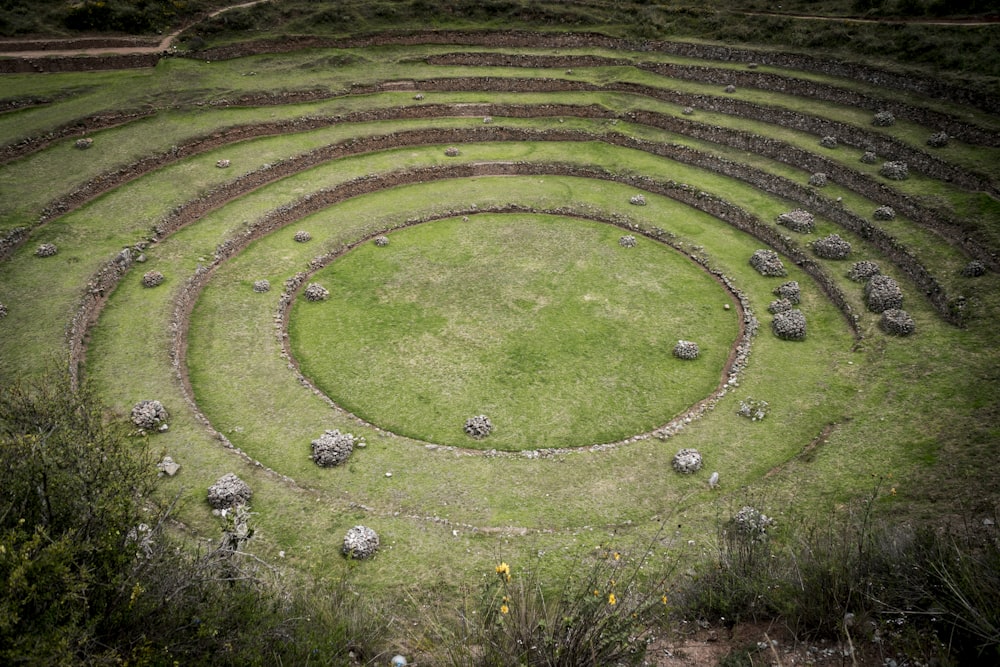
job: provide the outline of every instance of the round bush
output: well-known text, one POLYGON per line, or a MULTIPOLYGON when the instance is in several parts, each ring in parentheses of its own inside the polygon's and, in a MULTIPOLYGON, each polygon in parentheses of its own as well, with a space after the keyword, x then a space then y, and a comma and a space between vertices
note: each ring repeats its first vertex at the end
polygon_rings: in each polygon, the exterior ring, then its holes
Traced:
POLYGON ((311 234, 307 231, 301 230, 294 233, 294 239, 296 242, 303 243, 307 242, 311 240, 311 234))
POLYGON ((252 496, 252 492, 249 486, 235 474, 227 473, 221 477, 208 489, 207 498, 210 505, 216 509, 227 509, 248 503, 252 496))
POLYGON ((814 216, 810 213, 801 209, 796 209, 779 215, 777 220, 777 224, 782 225, 793 231, 804 234, 813 232, 815 227, 814 216))
POLYGON ((860 159, 861 162, 865 164, 875 164, 878 160, 877 154, 872 151, 865 151, 860 159))
POLYGON ((270 291, 270 285, 269 281, 265 279, 254 281, 253 286, 253 291, 257 293, 264 293, 270 291))
POLYGON ((477 439, 481 439, 487 437, 491 432, 493 428, 491 420, 486 415, 480 415, 469 418, 464 425, 464 432, 471 437, 477 439))
POLYGON ((804 340, 806 336, 806 319, 803 313, 797 309, 793 309, 783 312, 777 313, 772 321, 772 330, 775 336, 781 339, 795 341, 804 340))
POLYGON ((818 187, 822 187, 826 185, 828 181, 827 174, 822 172, 818 172, 810 176, 808 183, 812 186, 818 187))
POLYGON ((880 174, 887 179, 900 181, 908 179, 908 166, 906 162, 902 161, 888 161, 883 164, 880 169, 880 174))
POLYGON ((456 147, 452 146, 445 149, 444 154, 449 157, 456 157, 460 155, 460 150, 456 147))
POLYGON ((895 124, 895 117, 890 111, 879 111, 875 113, 871 124, 878 127, 887 127, 895 124))
POLYGON ((820 140, 820 145, 825 148, 832 149, 836 148, 838 144, 836 137, 832 136, 825 136, 820 140))
POLYGON ((373 529, 361 525, 357 525, 348 530, 344 538, 342 549, 342 553, 347 557, 354 559, 368 559, 375 555, 379 548, 380 542, 378 535, 373 529))
POLYGON ((341 433, 338 429, 324 431, 319 438, 311 442, 312 452, 311 457, 316 464, 322 467, 332 467, 344 463, 350 456, 355 445, 355 436, 350 433, 341 433))
POLYGON ((895 218, 896 214, 893 208, 889 206, 881 206, 875 209, 873 216, 875 220, 887 221, 895 218))
POLYGON ((787 272, 777 253, 769 249, 759 249, 754 252, 750 259, 750 263, 761 275, 771 277, 778 277, 787 275, 787 272))
POLYGON ((34 254, 38 257, 49 257, 53 256, 57 254, 58 250, 57 246, 51 243, 44 243, 38 246, 34 254))
POLYGON ((987 272, 987 268, 984 263, 979 260, 972 260, 962 269, 962 275, 966 277, 978 277, 983 275, 987 272))
POLYGON ((863 260, 854 263, 846 276, 851 280, 857 282, 864 282, 868 280, 872 277, 881 273, 879 265, 873 261, 863 260))
POLYGON ((325 301, 329 296, 329 291, 321 285, 317 283, 311 283, 304 290, 304 295, 307 300, 313 302, 325 301))
POLYGON ((643 194, 637 194, 630 197, 630 204, 640 206, 645 206, 647 202, 643 194))
POLYGON ((852 249, 850 243, 836 234, 832 234, 824 238, 819 239, 812 243, 813 252, 819 257, 825 259, 839 260, 847 258, 850 254, 852 249))
POLYGON ((864 292, 866 304, 869 310, 876 313, 881 313, 890 309, 902 309, 903 296, 902 292, 895 280, 888 276, 879 274, 871 277, 865 285, 864 292))
POLYGON ((389 242, 389 238, 383 235, 375 237, 374 244, 379 247, 384 247, 388 246, 389 242))
POLYGON ((776 314, 788 311, 794 308, 794 304, 788 299, 782 297, 771 302, 768 307, 768 311, 772 314, 776 314))
POLYGON ((690 448, 685 448, 680 450, 673 458, 672 465, 675 471, 684 474, 691 474, 698 471, 703 465, 702 455, 696 449, 690 448))
POLYGON ((156 400, 144 400, 135 404, 132 409, 130 415, 131 421, 137 426, 142 429, 151 431, 159 428, 166 423, 169 415, 160 401, 156 400))
POLYGON ((154 270, 146 272, 143 276, 142 281, 143 286, 147 288, 152 288, 158 286, 164 282, 164 275, 159 271, 154 270))
POLYGON ((899 309, 888 309, 882 312, 879 324, 880 328, 888 334, 899 336, 907 336, 912 334, 915 329, 915 323, 913 319, 906 310, 899 309))
POLYGON ((693 360, 699 357, 700 351, 698 344, 691 341, 679 340, 673 349, 673 353, 677 358, 685 360, 693 360))
POLYGON ((773 294, 781 298, 786 299, 794 305, 800 303, 801 295, 800 287, 797 281, 787 281, 773 290, 773 294))
POLYGON ((619 245, 623 247, 630 248, 635 247, 637 243, 635 236, 631 235, 625 235, 619 238, 619 245))
POLYGON ((927 139, 927 145, 934 148, 941 148, 948 145, 950 138, 946 132, 941 131, 933 134, 927 139))

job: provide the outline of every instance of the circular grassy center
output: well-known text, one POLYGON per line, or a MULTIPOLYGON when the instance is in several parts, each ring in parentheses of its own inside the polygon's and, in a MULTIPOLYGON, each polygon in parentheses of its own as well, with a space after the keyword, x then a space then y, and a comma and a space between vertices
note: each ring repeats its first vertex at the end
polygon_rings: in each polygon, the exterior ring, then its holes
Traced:
POLYGON ((715 389, 738 330, 737 309, 723 310, 730 297, 713 278, 680 253, 639 235, 636 248, 620 247, 621 229, 599 223, 549 215, 484 215, 442 220, 394 232, 385 248, 368 242, 345 254, 312 278, 330 291, 330 299, 318 303, 297 298, 288 323, 291 348, 304 374, 343 408, 391 432, 443 445, 510 450, 579 446, 615 441, 659 427, 715 389), (495 426, 490 436, 477 441, 462 430, 468 417, 486 414, 495 426), (696 341, 702 353, 695 361, 682 361, 672 354, 678 339, 696 341))

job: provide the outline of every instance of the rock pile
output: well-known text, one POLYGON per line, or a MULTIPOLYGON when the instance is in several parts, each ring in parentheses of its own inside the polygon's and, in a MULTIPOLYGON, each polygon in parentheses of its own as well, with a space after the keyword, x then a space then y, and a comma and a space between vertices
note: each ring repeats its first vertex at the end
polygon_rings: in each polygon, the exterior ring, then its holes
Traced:
POLYGON ((91 138, 83 138, 76 140, 75 145, 76 149, 85 150, 90 148, 93 144, 94 140, 91 138))
POLYGON ((950 138, 946 132, 941 131, 933 134, 927 139, 927 145, 936 148, 941 148, 948 145, 950 138))
POLYGON ((307 300, 313 302, 325 301, 329 296, 329 291, 318 283, 310 283, 305 289, 303 293, 307 300))
POLYGON ((375 237, 374 244, 379 247, 384 247, 388 246, 389 242, 389 238, 383 235, 375 237))
POLYGON ((820 145, 825 148, 832 149, 836 148, 838 144, 837 138, 833 136, 825 136, 820 140, 820 145))
POLYGON ((673 349, 673 353, 677 358, 687 360, 693 360, 699 357, 700 351, 698 344, 691 341, 679 340, 673 349))
POLYGON ((635 236, 631 235, 625 235, 619 238, 619 245, 623 247, 630 248, 635 247, 637 243, 635 236))
POLYGON ((736 88, 735 85, 730 84, 725 87, 724 92, 728 94, 732 94, 736 92, 736 88))
POLYGON ((789 300, 793 305, 800 303, 801 297, 801 292, 800 287, 797 281, 788 281, 783 283, 773 290, 773 294, 781 298, 789 300))
POLYGON ((872 151, 865 151, 860 159, 861 162, 865 164, 875 164, 878 160, 877 154, 872 151))
POLYGON ((879 274, 871 277, 865 285, 864 292, 866 304, 869 310, 876 313, 881 313, 890 309, 902 309, 903 296, 902 292, 895 280, 888 276, 879 274))
POLYGON ((783 312, 777 313, 772 321, 772 331, 779 339, 797 341, 804 340, 806 336, 806 319, 801 310, 796 309, 792 309, 783 312))
POLYGON ((413 100, 419 101, 423 100, 425 95, 418 93, 413 96, 413 100))
POLYGON ((223 169, 231 167, 231 161, 228 159, 219 159, 216 163, 217 168, 223 169))
POLYGON ((58 250, 57 246, 51 243, 43 243, 38 246, 34 254, 38 257, 49 257, 53 256, 57 254, 58 250))
POLYGON ((826 173, 818 172, 811 175, 808 182, 810 186, 818 187, 822 187, 826 185, 828 181, 828 177, 826 173))
POLYGON ((449 157, 456 157, 460 155, 460 150, 456 147, 452 146, 445 149, 444 154, 449 157))
POLYGON ((879 111, 874 114, 872 125, 879 127, 887 127, 895 124, 895 117, 890 111, 879 111))
POLYGON ((132 409, 130 414, 130 418, 133 424, 144 430, 150 431, 160 429, 165 425, 169 415, 160 401, 156 400, 143 400, 135 404, 132 409))
MULTIPOLYGON (((326 430, 321 436, 311 442, 312 452, 311 457, 316 464, 322 467, 332 467, 342 464, 350 457, 356 442, 353 433, 341 433, 338 429, 326 430)), ((358 438, 359 447, 364 438, 358 438)))
POLYGON ((1 319, 7 316, 9 311, 8 312, 8 308, 5 304, 1 303, 0 304, 0 319, 1 319))
POLYGON ((493 118, 489 116, 487 116, 483 118, 483 123, 486 124, 490 124, 493 122, 493 118))
POLYGON ((689 107, 684 107, 682 110, 682 114, 687 115, 691 115, 694 113, 694 109, 692 107, 688 106, 689 107))
POLYGON ((895 210, 889 206, 879 206, 874 210, 873 216, 875 220, 886 221, 894 219, 896 215, 895 210))
POLYGON ((647 202, 643 194, 637 194, 630 197, 630 204, 640 206, 645 206, 647 202))
POLYGON ((758 249, 752 255, 750 259, 751 266, 757 270, 761 275, 771 277, 779 277, 787 275, 787 271, 783 265, 776 251, 768 249, 758 249))
POLYGON ((908 164, 903 161, 888 161, 883 164, 880 169, 880 174, 887 179, 900 181, 908 179, 908 164))
POLYGON ((777 224, 782 225, 793 231, 805 234, 810 233, 815 230, 814 215, 802 209, 796 209, 794 210, 780 214, 777 219, 777 224))
POLYGON ((162 460, 157 464, 158 476, 162 476, 165 475, 171 477, 177 474, 181 465, 174 461, 171 456, 164 456, 162 460))
POLYGON ((380 542, 378 535, 373 529, 361 525, 357 525, 348 530, 343 540, 342 552, 346 557, 354 559, 368 559, 375 555, 379 548, 380 542))
POLYGON ((311 240, 311 234, 307 231, 301 230, 294 233, 294 239, 296 242, 303 243, 307 242, 311 240))
POLYGON ((879 265, 875 262, 867 260, 863 260, 854 263, 846 276, 854 282, 866 282, 872 277, 881 273, 879 265))
POLYGON ((842 238, 837 234, 832 234, 824 238, 819 239, 812 243, 813 252, 819 257, 824 259, 841 260, 846 258, 850 255, 852 248, 850 243, 842 238))
POLYGON ((142 279, 142 285, 147 288, 150 288, 158 286, 164 282, 164 275, 159 271, 153 270, 145 273, 142 279))
POLYGON ((769 402, 748 397, 740 401, 737 413, 738 415, 749 419, 754 422, 763 420, 767 415, 769 411, 769 402))
POLYGON ((221 477, 208 489, 207 498, 210 505, 217 510, 228 509, 248 503, 252 495, 252 491, 248 485, 236 475, 232 473, 227 473, 221 477))
POLYGON ((695 449, 691 448, 685 448, 678 451, 678 453, 673 457, 672 466, 676 472, 684 474, 691 474, 698 471, 702 467, 703 463, 702 455, 695 449))
POLYGON ((253 291, 257 293, 264 293, 270 291, 270 285, 269 281, 265 279, 254 281, 253 286, 253 291))
POLYGON ((965 277, 978 277, 983 275, 987 272, 987 268, 983 262, 979 260, 971 260, 963 269, 961 274, 965 277))
POLYGON ((906 310, 898 309, 888 309, 883 311, 880 320, 879 325, 882 330, 888 334, 900 336, 907 336, 913 333, 915 329, 915 323, 913 319, 906 310))
POLYGON ((465 433, 471 437, 477 439, 485 438, 490 434, 493 428, 491 420, 485 415, 478 415, 468 419, 464 426, 465 433))
POLYGON ((788 311, 793 309, 794 305, 791 301, 785 298, 780 298, 771 302, 768 307, 768 311, 772 314, 776 314, 788 311))

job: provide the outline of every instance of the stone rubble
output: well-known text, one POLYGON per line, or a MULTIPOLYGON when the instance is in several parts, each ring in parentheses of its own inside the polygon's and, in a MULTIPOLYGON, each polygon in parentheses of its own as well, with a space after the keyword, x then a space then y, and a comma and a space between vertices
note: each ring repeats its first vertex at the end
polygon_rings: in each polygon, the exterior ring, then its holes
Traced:
POLYGON ((695 342, 683 340, 679 340, 673 350, 674 356, 680 359, 687 360, 693 360, 699 357, 700 351, 698 344, 695 342))
POLYGON ((879 324, 880 328, 887 334, 901 336, 907 336, 912 334, 915 330, 915 322, 906 310, 892 308, 882 312, 879 324))
POLYGON ((895 210, 889 206, 879 206, 874 210, 873 216, 875 220, 886 221, 895 219, 896 214, 895 210))
POLYGON ((779 338, 785 340, 797 341, 804 340, 806 336, 806 319, 801 310, 796 309, 792 309, 784 312, 777 313, 772 321, 772 332, 779 338))
POLYGON ((941 131, 933 134, 927 139, 927 145, 933 148, 942 148, 948 145, 950 138, 946 132, 941 131))
POLYGON ((875 113, 871 124, 877 127, 887 127, 895 124, 895 117, 891 112, 882 110, 875 113))
POLYGON ((983 262, 979 260, 972 260, 963 268, 961 273, 965 277, 978 277, 983 275, 987 272, 987 268, 983 262))
POLYGON ((826 185, 828 181, 828 177, 826 173, 818 172, 811 175, 808 182, 810 186, 818 187, 822 187, 826 185))
POLYGON ((161 285, 164 281, 164 275, 159 271, 153 270, 145 273, 142 279, 142 285, 147 288, 152 288, 161 285))
POLYGON ((825 148, 832 149, 836 148, 838 145, 837 137, 828 135, 823 137, 820 142, 820 145, 825 148))
POLYGON ((898 283, 891 277, 879 274, 871 277, 865 285, 864 292, 866 304, 869 310, 876 313, 881 313, 890 309, 902 309, 903 295, 898 283))
POLYGON ((318 465, 322 467, 331 467, 339 465, 347 461, 353 451, 355 444, 361 445, 362 437, 356 441, 354 434, 348 433, 341 433, 338 429, 326 430, 318 439, 311 441, 312 453, 311 458, 318 465))
POLYGON ((270 291, 270 285, 269 281, 265 279, 254 281, 253 286, 253 291, 257 293, 264 293, 270 291))
POLYGON ((329 291, 321 285, 317 283, 312 283, 307 286, 303 292, 304 295, 307 300, 313 302, 325 301, 329 296, 329 291))
POLYGON ((58 250, 57 246, 51 243, 43 243, 38 246, 34 254, 38 257, 49 257, 53 256, 57 254, 58 250))
POLYGON ((636 247, 637 243, 635 236, 631 235, 624 235, 619 238, 619 245, 623 247, 629 248, 636 247))
POLYGON ((873 276, 881 274, 880 267, 875 261, 863 260, 854 263, 846 276, 854 282, 866 282, 873 276))
POLYGON ((761 275, 769 277, 779 277, 786 276, 787 272, 777 252, 769 249, 758 249, 752 255, 750 259, 751 266, 757 270, 761 275))
POLYGON ((643 194, 637 194, 630 197, 630 204, 640 206, 645 206, 647 202, 643 194))
POLYGON ((218 479, 213 485, 208 488, 207 495, 208 502, 214 509, 224 510, 248 503, 253 494, 249 486, 234 473, 227 473, 218 479))
POLYGON ((485 415, 478 415, 468 419, 464 426, 465 433, 471 437, 477 439, 481 439, 487 437, 491 432, 493 428, 491 420, 485 415))
POLYGON ((307 231, 301 230, 294 233, 294 241, 301 243, 305 243, 311 240, 311 234, 307 231))
POLYGON ((787 281, 774 289, 772 293, 780 298, 787 299, 794 305, 799 304, 801 299, 801 292, 799 284, 797 281, 787 281))
POLYGON ((143 400, 135 404, 131 411, 130 416, 131 422, 141 429, 148 431, 155 430, 165 423, 170 416, 160 401, 156 400, 143 400))
POLYGON ((702 456, 696 449, 690 448, 683 448, 677 452, 672 461, 672 466, 676 472, 683 474, 691 474, 696 472, 701 469, 703 462, 702 456))
POLYGON ((374 244, 378 247, 385 247, 389 245, 389 240, 387 236, 383 235, 380 235, 374 238, 374 244))
POLYGON ((793 231, 804 234, 812 233, 815 228, 814 215, 806 211, 799 208, 794 210, 780 214, 777 219, 777 224, 782 225, 793 231))
POLYGON ((908 179, 908 163, 901 161, 886 161, 881 167, 879 173, 884 177, 890 180, 894 180, 899 181, 908 179))
POLYGON ((364 560, 373 557, 379 549, 380 543, 379 536, 373 529, 361 525, 357 525, 348 530, 344 538, 342 549, 342 553, 348 558, 364 560))
POLYGON ((768 311, 772 314, 776 314, 788 311, 793 309, 795 304, 794 304, 789 300, 785 298, 780 298, 771 302, 768 307, 768 311))
POLYGON ((811 245, 813 252, 819 257, 823 259, 840 260, 845 259, 850 255, 852 248, 850 243, 842 238, 837 234, 832 234, 824 238, 814 241, 811 245))

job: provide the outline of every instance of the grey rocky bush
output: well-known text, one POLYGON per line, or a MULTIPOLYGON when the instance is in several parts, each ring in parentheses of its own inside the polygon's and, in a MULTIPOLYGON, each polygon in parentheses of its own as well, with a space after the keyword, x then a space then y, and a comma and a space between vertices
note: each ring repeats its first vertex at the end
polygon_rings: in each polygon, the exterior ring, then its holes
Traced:
POLYGON ((811 175, 808 182, 810 186, 818 187, 822 187, 826 185, 828 181, 828 177, 826 173, 818 172, 811 175))
POLYGON ((308 231, 300 230, 295 233, 293 238, 296 242, 303 243, 307 242, 311 240, 311 235, 308 231))
POLYGON ((38 257, 50 257, 56 255, 58 251, 57 245, 50 243, 43 243, 38 246, 34 254, 38 257))
POLYGON ((832 149, 836 148, 838 145, 837 137, 828 135, 823 137, 820 142, 820 145, 825 148, 832 149))
POLYGON ((372 558, 379 549, 380 541, 378 534, 372 529, 361 525, 357 525, 348 530, 344 538, 342 549, 342 553, 349 558, 362 560, 372 558))
POLYGON ((887 127, 895 124, 895 117, 890 111, 878 111, 873 115, 872 125, 879 127, 887 127))
POLYGON ((778 277, 787 275, 787 271, 776 251, 768 249, 758 249, 752 255, 750 259, 751 266, 757 270, 761 275, 771 277, 778 277))
POLYGON ((645 198, 643 194, 637 194, 630 197, 630 204, 640 206, 645 206, 647 203, 645 198))
POLYGON ((793 231, 804 234, 811 233, 815 228, 814 215, 802 209, 796 209, 791 211, 780 214, 777 219, 777 224, 782 225, 793 231))
POLYGON ((674 356, 680 359, 687 360, 693 360, 699 357, 700 349, 696 342, 683 340, 679 340, 674 347, 673 352, 674 356))
POLYGON ((794 309, 794 304, 788 299, 784 298, 780 298, 771 302, 768 307, 768 311, 772 314, 776 314, 794 309))
POLYGON ((478 415, 467 419, 464 428, 465 433, 471 437, 477 439, 485 438, 492 432, 493 425, 490 419, 485 415, 478 415))
POLYGON ((265 279, 257 280, 253 283, 253 291, 257 293, 264 293, 270 291, 270 285, 269 281, 265 279))
POLYGON ((824 259, 839 260, 847 258, 850 255, 852 248, 850 243, 842 238, 837 234, 833 234, 815 241, 811 245, 814 253, 819 257, 824 259))
POLYGON ((385 247, 389 245, 389 240, 387 236, 381 235, 374 238, 374 244, 379 247, 385 247))
POLYGON ((872 277, 881 273, 879 265, 875 262, 868 260, 863 260, 854 263, 846 276, 854 282, 866 282, 872 277))
POLYGON ((874 164, 878 162, 878 157, 876 153, 872 151, 865 151, 860 159, 861 162, 865 164, 874 164))
POLYGON ((321 285, 317 283, 310 283, 305 289, 303 293, 307 300, 313 302, 325 301, 329 296, 329 291, 321 285))
POLYGON ((158 400, 143 400, 136 403, 133 407, 130 413, 130 420, 139 428, 149 431, 157 430, 165 426, 169 415, 162 403, 158 400))
POLYGON ((672 460, 672 466, 675 471, 682 474, 691 474, 696 472, 701 469, 703 462, 702 456, 696 449, 690 448, 683 448, 676 453, 672 460))
POLYGON ((979 260, 971 260, 962 270, 962 275, 965 277, 978 277, 986 274, 987 268, 983 262, 979 260))
POLYGON ((792 304, 796 304, 800 303, 801 297, 801 290, 798 281, 788 281, 783 283, 773 290, 773 294, 781 298, 789 300, 792 304))
POLYGON ((896 215, 895 211, 892 207, 885 205, 877 207, 874 211, 873 216, 875 220, 886 221, 894 219, 896 215))
POLYGON ((879 173, 884 177, 890 180, 894 180, 899 181, 908 179, 908 164, 903 161, 887 161, 881 167, 879 173))
POLYGON ((311 458, 318 465, 322 467, 331 467, 339 465, 347 461, 356 445, 363 446, 363 438, 356 439, 352 433, 342 433, 337 429, 332 430, 325 430, 321 436, 311 442, 312 453, 311 458))
POLYGON ((208 502, 214 509, 224 510, 247 504, 252 496, 252 491, 249 486, 234 473, 227 473, 221 477, 212 485, 208 488, 207 495, 208 502))
POLYGON ((876 313, 881 313, 890 309, 902 309, 903 297, 902 290, 893 278, 879 274, 871 277, 865 285, 864 290, 865 301, 869 310, 876 313))
POLYGON ((932 134, 927 140, 927 145, 934 148, 941 148, 948 145, 950 138, 946 132, 943 131, 932 134))
POLYGON ((906 310, 892 308, 882 312, 879 324, 880 328, 888 334, 899 336, 907 336, 912 334, 915 330, 915 322, 906 310))
POLYGON ((152 270, 144 273, 142 280, 142 285, 147 288, 152 288, 158 286, 164 282, 164 276, 160 271, 152 270))
POLYGON ((624 235, 619 238, 619 245, 623 247, 629 248, 636 247, 637 243, 635 236, 631 235, 624 235))
POLYGON ((792 309, 783 312, 777 313, 772 321, 772 331, 774 335, 783 340, 797 341, 804 340, 806 336, 806 319, 801 310, 796 309, 792 309))

